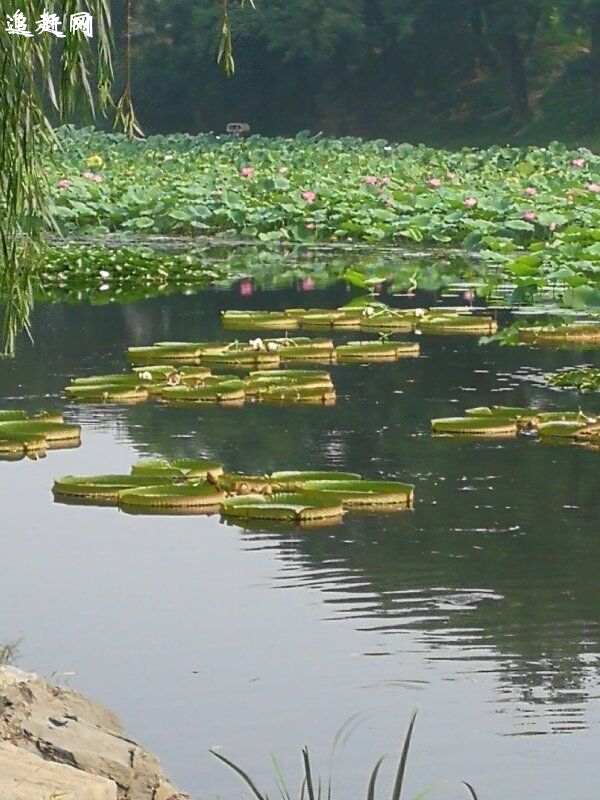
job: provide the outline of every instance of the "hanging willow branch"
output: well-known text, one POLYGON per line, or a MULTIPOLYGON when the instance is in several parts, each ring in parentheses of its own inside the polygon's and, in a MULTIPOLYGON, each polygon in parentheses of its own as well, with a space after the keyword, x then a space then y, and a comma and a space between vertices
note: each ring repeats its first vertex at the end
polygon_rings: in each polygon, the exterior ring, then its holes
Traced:
MULTIPOLYGON (((49 188, 43 166, 45 154, 59 145, 45 112, 45 103, 50 102, 65 121, 82 103, 92 111, 104 113, 111 105, 113 39, 111 31, 110 0, 62 0, 62 12, 54 33, 39 31, 41 15, 48 10, 48 0, 3 0, 0 25, 0 302, 3 308, 0 352, 13 355, 17 335, 23 329, 30 334, 29 319, 35 296, 40 290, 38 264, 42 256, 44 232, 57 228, 46 207, 49 188), (71 32, 69 25, 71 14, 88 13, 93 17, 93 37, 87 38, 82 31, 71 32)), ((131 137, 142 135, 133 108, 131 95, 132 29, 132 0, 127 0, 126 45, 126 76, 124 90, 115 108, 117 125, 131 137)), ((231 46, 231 32, 227 0, 218 0, 221 8, 221 37, 217 59, 229 75, 233 72, 234 64, 231 46)), ((255 0, 246 0, 253 6, 255 0)))
POLYGON ((127 0, 125 27, 125 82, 123 90, 117 103, 113 128, 118 128, 124 132, 130 140, 144 136, 143 132, 136 117, 133 105, 131 89, 132 61, 132 32, 133 0, 127 0))
MULTIPOLYGON (((36 263, 40 259, 42 231, 56 227, 47 210, 46 198, 48 191, 47 180, 42 167, 44 154, 55 144, 54 133, 43 109, 46 95, 63 118, 72 112, 80 97, 93 112, 95 96, 99 110, 104 110, 110 97, 109 90, 112 80, 110 13, 109 0, 66 0, 57 30, 65 34, 62 38, 50 32, 38 32, 38 23, 48 6, 44 0, 20 0, 2 5, 6 15, 0 25, 0 107, 3 111, 0 126, 0 297, 3 303, 2 340, 4 353, 13 354, 17 333, 22 329, 29 331, 29 315, 38 286, 36 263), (72 13, 91 13, 93 20, 93 38, 87 38, 82 31, 69 32, 69 21, 72 13), (15 13, 30 35, 8 32, 9 22, 15 23, 15 13), (89 74, 93 71, 96 78, 92 85, 89 74)), ((11 24, 13 30, 22 30, 22 25, 11 24)))
MULTIPOLYGON (((229 0, 219 0, 220 4, 220 36, 218 45, 216 61, 222 67, 226 75, 230 76, 234 74, 235 70, 235 64, 233 56, 232 35, 229 13, 229 0)), ((248 0, 250 5, 255 8, 255 0, 248 0)), ((240 0, 241 7, 245 6, 246 0, 240 0)))

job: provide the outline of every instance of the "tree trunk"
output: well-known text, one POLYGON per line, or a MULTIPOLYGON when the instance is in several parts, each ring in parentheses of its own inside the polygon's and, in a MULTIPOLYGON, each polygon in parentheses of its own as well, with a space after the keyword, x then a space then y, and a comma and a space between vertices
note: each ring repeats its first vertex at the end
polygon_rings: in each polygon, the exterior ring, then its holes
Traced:
POLYGON ((513 118, 518 121, 525 121, 530 115, 528 84, 525 64, 526 56, 519 42, 516 32, 510 31, 502 35, 502 49, 508 81, 511 101, 511 110, 513 118))

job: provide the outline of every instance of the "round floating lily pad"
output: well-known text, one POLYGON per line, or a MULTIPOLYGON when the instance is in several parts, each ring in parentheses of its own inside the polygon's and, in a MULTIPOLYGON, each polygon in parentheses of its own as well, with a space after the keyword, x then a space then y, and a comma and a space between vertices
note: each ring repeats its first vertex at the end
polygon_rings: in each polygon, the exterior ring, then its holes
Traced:
POLYGON ((338 498, 342 503, 345 509, 353 508, 381 506, 392 507, 392 506, 411 507, 413 503, 414 491, 414 486, 398 482, 386 481, 361 480, 320 480, 308 481, 303 484, 302 491, 315 492, 338 498))
POLYGON ((80 402, 105 403, 119 403, 142 402, 148 398, 148 391, 147 387, 140 385, 134 385, 130 386, 118 384, 100 384, 96 385, 73 385, 65 387, 64 392, 69 399, 80 402))
POLYGON ((266 346, 273 345, 277 346, 279 353, 283 349, 287 348, 308 347, 316 349, 329 350, 333 348, 333 341, 328 338, 294 337, 292 338, 286 337, 282 338, 268 339, 264 342, 266 346))
POLYGON ((404 357, 409 357, 418 356, 420 351, 419 344, 410 342, 399 342, 389 341, 385 342, 365 341, 353 341, 345 345, 341 345, 336 348, 337 357, 339 362, 352 361, 381 361, 385 360, 389 361, 404 357))
POLYGON ((207 483, 192 485, 164 485, 125 489, 119 493, 118 504, 122 507, 133 507, 138 509, 149 508, 180 509, 199 508, 217 510, 221 502, 227 498, 224 491, 219 490, 212 485, 207 483))
POLYGON ((298 321, 295 317, 278 312, 234 312, 227 311, 222 313, 222 323, 225 328, 233 328, 245 330, 290 330, 298 327, 298 321))
POLYGON ((163 477, 156 475, 113 475, 81 476, 69 475, 55 480, 53 487, 53 493, 56 499, 67 499, 106 505, 116 505, 119 493, 125 489, 166 484, 173 484, 172 478, 168 476, 163 477))
POLYGON ((517 333, 519 341, 533 344, 548 345, 568 343, 600 343, 600 324, 585 324, 573 323, 556 326, 536 326, 520 328, 517 333))
POLYGON ((273 491, 278 492, 283 486, 288 491, 294 491, 302 489, 304 485, 308 481, 321 481, 319 480, 333 481, 361 480, 361 474, 352 473, 325 471, 276 471, 269 476, 269 480, 272 481, 273 491))
POLYGON ((0 438, 5 434, 10 434, 23 435, 27 438, 45 438, 48 443, 80 442, 81 428, 79 425, 71 425, 41 420, 38 421, 30 420, 19 421, 0 423, 0 438))
POLYGON ((335 348, 320 349, 305 347, 297 347, 293 348, 287 348, 280 351, 281 363, 290 363, 294 362, 299 363, 330 364, 336 362, 336 353, 335 348))
POLYGON ((270 379, 301 378, 305 377, 314 378, 318 377, 322 379, 325 378, 330 379, 330 374, 323 370, 276 369, 268 370, 253 371, 249 373, 249 379, 272 378, 270 379))
POLYGON ((537 427, 538 434, 542 437, 558 438, 567 437, 572 437, 584 431, 587 426, 583 423, 575 421, 563 420, 557 420, 555 421, 541 422, 537 427))
POLYGON ((269 497, 259 494, 252 494, 226 499, 221 506, 221 511, 224 516, 243 518, 301 522, 323 519, 339 520, 343 513, 342 504, 338 500, 321 495, 308 492, 304 493, 284 493, 269 497))
POLYGON ((270 366, 277 367, 280 362, 280 355, 276 352, 270 352, 248 349, 246 350, 229 350, 213 353, 207 353, 202 356, 202 363, 208 365, 220 367, 234 366, 249 367, 266 367, 270 366))
POLYGON ((442 433, 463 435, 484 436, 509 436, 516 435, 517 431, 517 425, 514 420, 499 418, 490 415, 483 417, 465 417, 443 418, 435 419, 431 421, 432 428, 435 433, 442 433))
POLYGON ((479 335, 495 333, 498 328, 496 321, 491 317, 487 316, 463 315, 458 314, 454 315, 442 315, 425 317, 420 319, 418 323, 418 327, 422 333, 441 334, 475 334, 479 335))
POLYGON ((113 386, 136 387, 145 381, 137 374, 126 373, 124 374, 117 374, 97 375, 78 377, 71 380, 70 386, 76 387, 83 386, 102 386, 106 385, 113 386))
POLYGON ((465 415, 469 417, 475 417, 480 418, 488 416, 496 418, 501 418, 516 421, 519 426, 527 425, 535 421, 538 417, 539 411, 534 409, 515 407, 493 406, 491 407, 480 407, 470 408, 465 410, 465 415))
POLYGON ((224 472, 221 464, 207 460, 186 459, 166 460, 155 459, 138 462, 132 466, 131 471, 133 475, 161 476, 174 479, 179 478, 189 480, 205 479, 209 472, 215 476, 219 476, 224 472))
POLYGON ((245 400, 245 393, 242 382, 229 381, 210 386, 194 387, 179 386, 173 387, 165 387, 158 396, 160 401, 164 402, 191 403, 212 403, 217 402, 221 403, 243 401, 245 400))
POLYGON ((324 389, 299 386, 286 386, 267 387, 263 390, 255 391, 252 396, 260 402, 269 403, 315 404, 316 405, 331 405, 335 404, 336 398, 335 390, 326 388, 324 389))

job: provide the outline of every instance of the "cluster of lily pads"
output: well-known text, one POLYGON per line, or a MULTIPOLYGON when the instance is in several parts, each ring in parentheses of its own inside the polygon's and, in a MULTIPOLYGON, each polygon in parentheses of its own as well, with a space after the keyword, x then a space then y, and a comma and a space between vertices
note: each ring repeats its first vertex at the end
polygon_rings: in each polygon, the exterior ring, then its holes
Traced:
MULTIPOLYGON (((247 401, 283 403, 335 404, 335 391, 330 375, 326 371, 273 369, 252 371, 244 378, 232 374, 214 375, 208 367, 188 365, 198 359, 190 355, 197 350, 184 344, 152 348, 130 348, 136 350, 165 350, 159 354, 172 364, 150 365, 133 368, 132 372, 74 378, 64 391, 68 398, 76 402, 105 403, 137 403, 152 399, 173 405, 212 403, 240 406, 247 401)), ((244 360, 227 363, 231 366, 273 366, 273 361, 244 360)), ((132 359, 138 360, 136 353, 132 359)))
POLYGON ((77 447, 81 444, 81 429, 79 425, 66 424, 59 413, 42 411, 31 417, 23 410, 0 410, 0 460, 19 460, 27 456, 34 459, 44 457, 47 450, 77 447))
POLYGON ((179 459, 174 461, 156 460, 142 461, 134 464, 129 475, 67 476, 55 480, 53 488, 54 499, 58 502, 73 504, 116 506, 129 513, 146 514, 208 514, 220 512, 224 518, 267 520, 301 525, 338 523, 346 511, 395 511, 413 507, 414 486, 394 481, 367 480, 355 473, 320 471, 280 471, 265 475, 251 475, 224 472, 222 465, 204 460, 179 459))
POLYGON ((600 449, 600 417, 580 411, 542 411, 537 409, 498 406, 469 408, 465 410, 465 416, 433 419, 431 423, 432 432, 436 435, 476 437, 513 437, 522 431, 535 432, 543 442, 567 441, 600 449))
POLYGON ((578 367, 576 368, 567 368, 546 376, 549 385, 558 388, 575 389, 582 393, 600 391, 600 368, 586 367, 578 367))
MULTIPOLYGON (((361 331, 382 333, 411 332, 437 334, 491 334, 497 330, 497 323, 492 316, 474 314, 465 309, 461 311, 423 308, 398 309, 379 302, 367 301, 357 305, 353 303, 334 309, 287 309, 283 311, 244 311, 230 310, 222 312, 222 323, 225 328, 248 330, 292 330, 300 328, 308 330, 361 331)), ((342 347, 338 349, 338 353, 350 352, 342 347)), ((369 345, 374 343, 350 343, 369 345)), ((272 347, 277 350, 278 344, 272 347)))
POLYGON ((505 345, 527 345, 558 348, 571 347, 586 348, 600 345, 600 321, 587 315, 586 317, 568 322, 560 321, 535 325, 528 324, 518 321, 504 328, 492 336, 483 340, 486 342, 495 341, 505 345))

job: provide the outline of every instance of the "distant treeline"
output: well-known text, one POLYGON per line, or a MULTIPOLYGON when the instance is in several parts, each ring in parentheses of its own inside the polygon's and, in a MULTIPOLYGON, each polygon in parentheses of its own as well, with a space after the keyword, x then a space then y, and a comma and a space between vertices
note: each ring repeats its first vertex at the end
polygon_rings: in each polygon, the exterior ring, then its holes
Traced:
MULTIPOLYGON (((234 32, 235 77, 226 79, 215 64, 221 0, 135 0, 132 7, 133 87, 139 118, 147 132, 224 130, 227 121, 247 121, 255 133, 288 135, 304 128, 334 134, 393 137, 418 128, 418 120, 468 132, 470 126, 487 125, 490 130, 523 130, 546 104, 549 110, 548 135, 553 136, 553 126, 584 135, 600 128, 600 0, 323 0, 256 0, 256 10, 229 2, 234 32)), ((127 0, 112 2, 118 51, 123 52, 127 0)))

